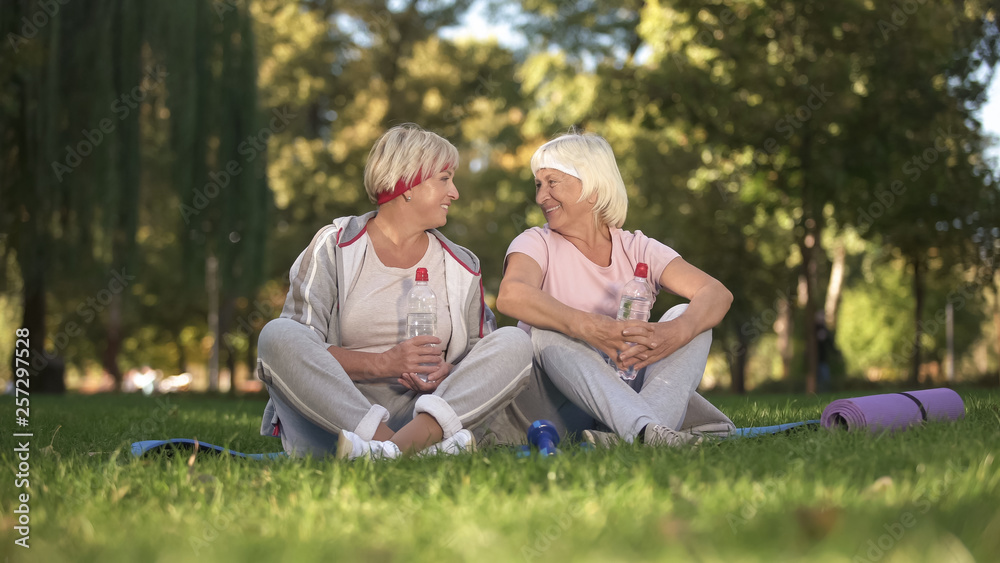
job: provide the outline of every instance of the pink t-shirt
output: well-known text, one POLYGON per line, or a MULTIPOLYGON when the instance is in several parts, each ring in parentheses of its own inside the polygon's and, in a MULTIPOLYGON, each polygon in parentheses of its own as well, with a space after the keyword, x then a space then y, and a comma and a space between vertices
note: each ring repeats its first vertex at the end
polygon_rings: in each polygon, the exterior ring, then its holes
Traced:
MULTIPOLYGON (((570 242, 561 235, 550 230, 547 224, 542 227, 534 227, 525 231, 516 237, 509 246, 506 255, 517 252, 528 255, 539 264, 543 275, 541 290, 568 306, 579 310, 617 317, 620 295, 623 286, 634 277, 635 266, 641 261, 649 266, 649 280, 655 296, 662 288, 659 283, 663 270, 679 254, 669 247, 637 231, 633 233, 617 228, 610 228, 612 243, 611 264, 605 268, 593 263, 570 242)), ((518 327, 529 329, 528 325, 519 322, 518 327)))

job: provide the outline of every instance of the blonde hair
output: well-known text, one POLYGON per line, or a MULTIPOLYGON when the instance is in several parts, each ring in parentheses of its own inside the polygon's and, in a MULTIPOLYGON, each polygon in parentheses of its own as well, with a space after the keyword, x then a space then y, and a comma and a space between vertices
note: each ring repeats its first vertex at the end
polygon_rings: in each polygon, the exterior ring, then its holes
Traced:
POLYGON ((399 180, 410 183, 420 174, 427 177, 446 169, 456 168, 459 163, 459 154, 457 148, 448 141, 435 133, 427 131, 412 123, 406 123, 392 128, 382 135, 372 148, 367 159, 364 174, 364 185, 371 203, 377 203, 379 194, 386 192, 392 192, 399 180))
POLYGON ((586 200, 596 193, 597 200, 594 206, 594 214, 599 223, 618 228, 623 225, 627 214, 628 200, 626 190, 610 144, 603 138, 595 134, 570 132, 548 142, 537 149, 531 160, 532 173, 536 175, 544 160, 551 159, 577 171, 583 186, 580 201, 586 200))

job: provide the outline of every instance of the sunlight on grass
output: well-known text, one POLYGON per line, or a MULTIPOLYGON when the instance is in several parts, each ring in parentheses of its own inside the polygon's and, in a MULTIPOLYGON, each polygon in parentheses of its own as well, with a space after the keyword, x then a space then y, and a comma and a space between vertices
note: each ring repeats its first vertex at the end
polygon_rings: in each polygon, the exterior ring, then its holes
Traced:
MULTIPOLYGON (((5 488, 0 539, 13 561, 364 560, 604 561, 667 560, 745 561, 894 561, 987 560, 1000 549, 1000 476, 995 459, 1000 438, 1000 392, 963 390, 968 416, 956 423, 936 423, 895 435, 817 431, 709 443, 695 449, 651 449, 632 444, 593 452, 567 442, 560 457, 520 459, 501 448, 456 457, 349 463, 324 459, 250 461, 225 457, 154 456, 135 460, 126 448, 131 440, 191 436, 246 452, 279 451, 279 440, 257 435, 263 401, 177 396, 150 399, 136 396, 36 397, 31 460, 31 551, 13 546, 15 498, 5 488)), ((755 396, 711 398, 741 426, 772 424, 814 418, 837 395, 820 397, 755 396)), ((0 460, 8 471, 17 472, 11 439, 5 438, 0 460)), ((5 403, 2 416, 13 416, 5 403)))

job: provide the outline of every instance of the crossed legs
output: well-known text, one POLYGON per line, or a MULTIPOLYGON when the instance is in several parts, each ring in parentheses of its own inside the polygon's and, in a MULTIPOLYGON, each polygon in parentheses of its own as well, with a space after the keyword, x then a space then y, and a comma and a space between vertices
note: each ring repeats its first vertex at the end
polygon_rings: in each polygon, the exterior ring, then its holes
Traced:
POLYGON ((477 343, 432 394, 418 394, 394 383, 355 383, 328 351, 319 335, 307 327, 290 319, 281 318, 270 321, 262 330, 258 345, 258 376, 268 385, 279 430, 286 451, 318 454, 334 452, 340 429, 349 430, 366 440, 393 441, 403 452, 416 451, 450 437, 463 428, 475 426, 506 405, 526 386, 531 369, 531 343, 527 335, 513 327, 498 329, 477 343))
MULTIPOLYGON (((585 343, 554 331, 532 329, 532 341, 537 365, 562 397, 630 442, 649 424, 656 424, 677 430, 684 418, 690 397, 695 391, 703 375, 711 342, 711 331, 704 332, 673 354, 647 367, 631 386, 619 378, 600 353, 585 343)), ((677 318, 688 305, 678 305, 670 310, 661 318, 661 322, 677 318)))

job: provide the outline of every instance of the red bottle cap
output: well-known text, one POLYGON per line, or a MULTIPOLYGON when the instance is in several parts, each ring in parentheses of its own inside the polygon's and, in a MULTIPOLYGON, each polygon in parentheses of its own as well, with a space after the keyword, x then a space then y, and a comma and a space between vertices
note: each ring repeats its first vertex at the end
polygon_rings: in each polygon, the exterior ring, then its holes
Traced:
POLYGON ((634 272, 635 277, 647 278, 648 272, 648 265, 644 263, 638 263, 635 269, 635 274, 634 272))
POLYGON ((426 268, 418 268, 416 271, 416 276, 415 280, 418 282, 428 282, 428 272, 426 268))

